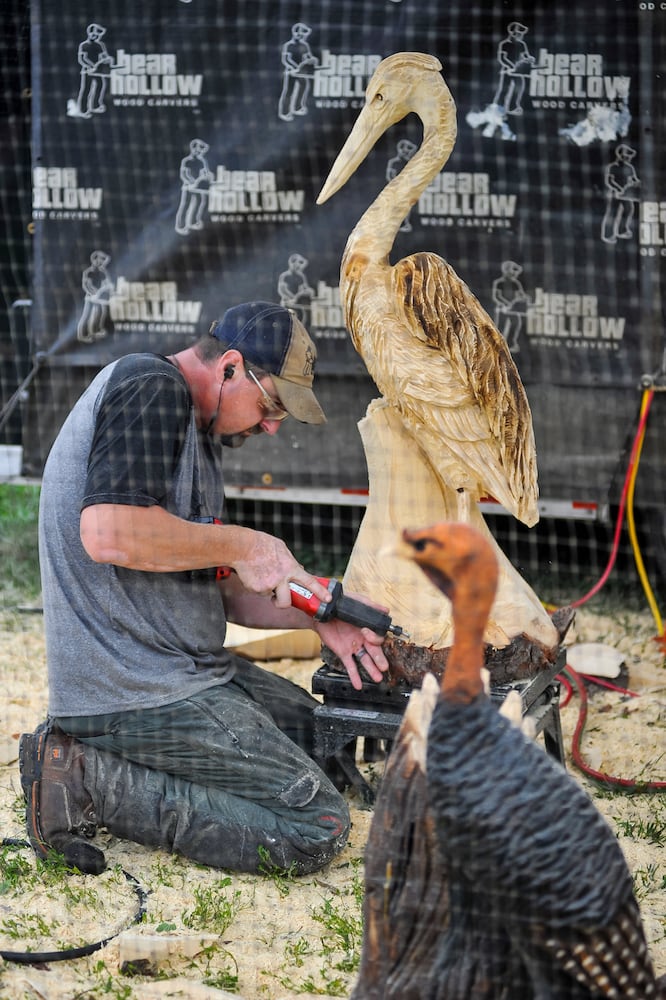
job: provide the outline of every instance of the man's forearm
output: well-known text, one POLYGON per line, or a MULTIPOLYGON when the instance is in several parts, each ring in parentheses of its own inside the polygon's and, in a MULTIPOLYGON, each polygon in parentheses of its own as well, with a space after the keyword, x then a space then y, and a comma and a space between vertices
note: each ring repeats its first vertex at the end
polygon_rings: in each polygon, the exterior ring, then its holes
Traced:
POLYGON ((131 569, 154 572, 171 572, 229 564, 240 557, 243 547, 243 535, 251 530, 239 526, 206 524, 188 521, 171 514, 159 506, 144 507, 116 504, 100 504, 85 508, 81 516, 81 538, 83 546, 94 562, 109 563, 131 569))
POLYGON ((271 595, 260 595, 247 592, 235 575, 220 584, 227 619, 231 622, 251 628, 280 629, 294 629, 313 628, 314 622, 312 618, 296 608, 277 608, 271 595))

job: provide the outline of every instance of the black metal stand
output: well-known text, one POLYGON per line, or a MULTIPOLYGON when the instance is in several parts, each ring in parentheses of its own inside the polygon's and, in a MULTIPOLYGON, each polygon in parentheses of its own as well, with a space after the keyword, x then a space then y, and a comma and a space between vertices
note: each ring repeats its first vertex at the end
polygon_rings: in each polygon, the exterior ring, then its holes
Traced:
MULTIPOLYGON (((360 692, 353 688, 346 674, 339 673, 324 665, 312 677, 312 692, 323 696, 323 704, 314 710, 314 752, 322 760, 334 756, 348 779, 368 805, 374 801, 374 791, 356 766, 356 745, 358 737, 364 739, 364 760, 376 759, 376 743, 383 741, 390 746, 397 734, 412 688, 402 684, 391 687, 385 682, 378 683, 365 682, 360 692)), ((543 733, 545 750, 565 767, 565 756, 559 712, 559 684, 555 676, 565 667, 566 657, 562 649, 553 667, 541 671, 533 678, 490 687, 490 698, 500 706, 510 690, 517 690, 521 697, 523 718, 532 719, 537 735, 543 733)))

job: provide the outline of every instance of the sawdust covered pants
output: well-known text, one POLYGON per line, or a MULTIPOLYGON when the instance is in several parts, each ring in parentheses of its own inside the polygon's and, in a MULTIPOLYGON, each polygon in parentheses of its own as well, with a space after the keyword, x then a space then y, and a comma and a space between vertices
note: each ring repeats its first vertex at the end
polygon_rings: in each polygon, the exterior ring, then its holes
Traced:
POLYGON ((349 833, 349 813, 345 801, 311 757, 314 701, 306 691, 241 659, 233 680, 166 707, 85 717, 58 717, 56 723, 85 744, 85 785, 94 802, 99 822, 116 836, 179 853, 202 864, 255 873, 273 864, 300 874, 318 870, 343 848, 349 833))

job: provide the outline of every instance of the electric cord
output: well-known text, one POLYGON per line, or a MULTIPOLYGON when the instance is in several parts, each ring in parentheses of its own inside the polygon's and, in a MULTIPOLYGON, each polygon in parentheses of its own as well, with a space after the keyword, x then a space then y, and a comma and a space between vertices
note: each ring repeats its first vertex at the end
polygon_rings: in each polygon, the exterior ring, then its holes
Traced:
POLYGON ((645 571, 635 531, 633 516, 633 499, 641 452, 646 430, 647 421, 654 394, 653 388, 643 392, 639 421, 632 445, 626 474, 621 495, 610 556, 606 567, 597 583, 584 595, 571 603, 570 607, 579 607, 591 599, 606 583, 614 566, 617 557, 621 533, 627 505, 631 510, 630 536, 635 559, 644 588, 650 595, 650 603, 659 633, 663 634, 663 626, 645 571))
MULTIPOLYGON (((666 791, 666 781, 645 781, 639 778, 631 779, 617 777, 593 768, 583 760, 581 745, 588 714, 588 697, 583 678, 587 678, 598 684, 601 679, 579 674, 568 664, 558 678, 570 692, 575 688, 580 700, 579 714, 572 740, 572 758, 577 768, 589 778, 604 787, 624 790, 631 792, 652 793, 666 791)), ((606 682, 600 682, 605 686, 633 697, 638 697, 637 693, 628 691, 606 682)))
POLYGON ((662 644, 666 654, 666 640, 663 623, 645 568, 637 536, 634 513, 634 494, 640 457, 646 430, 647 418, 654 395, 654 389, 644 390, 642 399, 640 417, 642 424, 642 431, 637 435, 635 448, 636 452, 629 483, 627 501, 627 524, 638 574, 657 627, 658 634, 654 639, 662 644))
MULTIPOLYGON (((122 929, 117 931, 100 940, 79 946, 65 948, 54 951, 14 951, 0 950, 0 958, 10 962, 33 965, 73 959, 87 956, 99 950, 121 933, 122 929)), ((121 868, 122 873, 126 881, 133 887, 138 903, 138 907, 129 926, 133 926, 141 922, 146 912, 147 893, 135 877, 121 868)), ((31 846, 28 841, 16 838, 3 838, 0 846, 6 847, 27 848, 31 846)))
MULTIPOLYGON (((628 530, 638 574, 658 631, 655 638, 666 654, 666 639, 663 622, 644 565, 636 531, 633 502, 641 453, 646 431, 648 417, 654 394, 653 388, 643 390, 638 425, 631 449, 617 516, 611 553, 606 567, 597 583, 582 597, 571 603, 570 607, 580 607, 599 591, 607 581, 614 566, 618 551, 621 532, 626 510, 628 530)), ((588 700, 584 680, 588 681, 632 697, 638 697, 637 693, 618 687, 591 675, 579 674, 568 665, 557 678, 565 689, 566 696, 559 706, 564 707, 571 700, 575 688, 580 698, 579 714, 572 741, 572 759, 577 768, 588 777, 606 787, 618 788, 631 791, 657 792, 666 790, 666 782, 619 778, 591 768, 583 759, 581 747, 588 711, 588 700)))

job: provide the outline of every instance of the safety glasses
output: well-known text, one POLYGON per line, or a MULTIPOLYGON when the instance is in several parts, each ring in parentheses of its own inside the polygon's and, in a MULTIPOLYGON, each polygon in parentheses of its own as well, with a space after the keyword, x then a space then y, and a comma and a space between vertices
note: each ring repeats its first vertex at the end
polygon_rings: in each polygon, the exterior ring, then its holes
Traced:
POLYGON ((288 411, 283 407, 281 403, 272 397, 261 384, 251 369, 247 373, 259 389, 262 397, 260 402, 265 413, 265 419, 277 421, 281 421, 289 416, 288 411))

